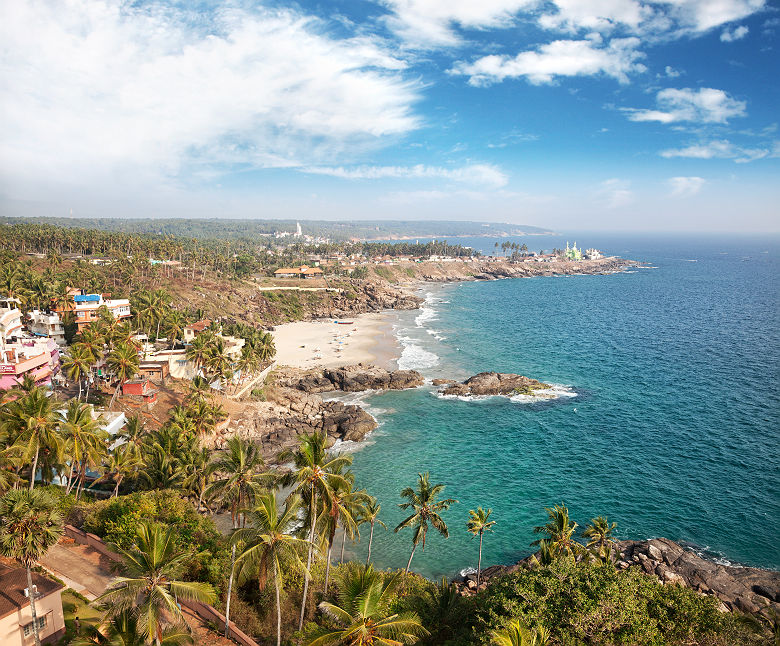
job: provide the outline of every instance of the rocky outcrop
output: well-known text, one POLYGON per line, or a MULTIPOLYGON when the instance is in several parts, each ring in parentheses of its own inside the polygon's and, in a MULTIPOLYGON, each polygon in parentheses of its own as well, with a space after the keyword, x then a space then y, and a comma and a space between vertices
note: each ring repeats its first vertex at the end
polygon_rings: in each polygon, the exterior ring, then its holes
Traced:
MULTIPOLYGON (((465 396, 511 396, 521 394, 530 395, 540 390, 549 389, 551 386, 534 379, 515 374, 491 372, 482 372, 461 383, 453 382, 446 380, 436 380, 445 386, 439 392, 444 395, 465 396)), ((544 393, 538 396, 545 397, 544 393)), ((552 395, 546 395, 552 398, 552 395)))
POLYGON ((648 574, 655 575, 663 584, 678 584, 687 586, 706 594, 716 596, 724 605, 724 609, 755 613, 769 606, 780 612, 780 572, 746 567, 726 566, 704 558, 668 539, 659 538, 643 541, 622 541, 617 543, 617 555, 616 566, 621 569, 636 566, 640 567, 648 574))
POLYGON ((232 435, 238 435, 257 444, 266 461, 274 461, 281 450, 298 447, 299 436, 305 433, 324 432, 328 438, 330 447, 338 440, 355 442, 362 441, 377 425, 375 419, 359 406, 349 405, 336 401, 323 401, 321 397, 295 389, 276 386, 267 389, 267 402, 247 404, 231 422, 224 435, 223 439, 232 435))
POLYGON ((398 390, 417 387, 423 384, 424 380, 421 374, 412 370, 401 370, 391 371, 371 365, 358 364, 338 368, 309 371, 286 370, 277 376, 277 383, 292 388, 308 393, 318 393, 334 391, 355 392, 361 392, 371 390, 398 390))
MULTIPOLYGON (((694 552, 666 538, 660 538, 641 541, 620 541, 615 544, 614 557, 616 567, 623 570, 633 567, 639 567, 647 574, 656 577, 663 585, 681 585, 689 587, 703 594, 715 596, 721 603, 721 610, 755 613, 772 608, 780 613, 780 572, 747 567, 726 566, 701 557, 694 552)), ((492 566, 482 571, 480 589, 489 584, 490 579, 530 567, 530 556, 511 566, 492 566)), ((461 584, 464 591, 476 591, 476 574, 468 574, 461 584)))

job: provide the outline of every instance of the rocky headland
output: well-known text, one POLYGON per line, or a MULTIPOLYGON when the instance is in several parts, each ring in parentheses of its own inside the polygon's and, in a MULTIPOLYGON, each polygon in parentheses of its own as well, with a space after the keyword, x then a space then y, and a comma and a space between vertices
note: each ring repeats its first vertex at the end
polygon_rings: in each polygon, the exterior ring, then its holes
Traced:
POLYGON ((375 366, 361 363, 342 367, 306 370, 300 370, 289 368, 282 369, 276 376, 276 382, 281 385, 308 393, 317 393, 337 391, 350 392, 362 392, 372 390, 398 390, 417 387, 424 383, 424 379, 419 372, 412 370, 399 370, 391 371, 375 366))
POLYGON ((441 386, 439 393, 448 396, 499 396, 532 395, 553 398, 554 395, 536 392, 543 390, 550 389, 552 386, 531 378, 516 374, 491 372, 483 372, 469 378, 461 383, 453 380, 437 379, 433 381, 433 386, 441 386))
MULTIPOLYGON (((617 568, 623 570, 633 567, 640 568, 648 575, 655 576, 663 585, 680 585, 689 587, 703 594, 715 596, 720 602, 722 612, 735 611, 754 614, 771 608, 780 613, 780 572, 755 568, 723 565, 703 557, 664 537, 640 541, 629 540, 616 542, 614 550, 614 563, 617 568)), ((482 580, 479 589, 486 587, 492 579, 532 566, 531 555, 510 566, 492 566, 482 570, 482 580)), ((469 574, 458 584, 465 594, 471 594, 477 590, 476 574, 469 574)))

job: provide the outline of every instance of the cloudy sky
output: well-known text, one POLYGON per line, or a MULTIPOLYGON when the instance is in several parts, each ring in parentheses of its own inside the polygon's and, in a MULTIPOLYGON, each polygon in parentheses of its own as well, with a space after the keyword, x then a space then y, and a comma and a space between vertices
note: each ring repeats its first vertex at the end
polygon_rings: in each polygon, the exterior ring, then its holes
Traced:
POLYGON ((567 229, 700 230, 780 230, 780 6, 768 0, 326 0, 319 2, 254 2, 66 0, 0 0, 0 214, 141 217, 435 218, 504 221, 567 229))

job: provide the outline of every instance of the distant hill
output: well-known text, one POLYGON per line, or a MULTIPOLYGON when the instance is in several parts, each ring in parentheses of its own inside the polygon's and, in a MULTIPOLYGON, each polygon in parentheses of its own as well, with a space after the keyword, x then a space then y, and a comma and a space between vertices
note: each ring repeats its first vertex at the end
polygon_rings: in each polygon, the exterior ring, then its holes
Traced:
POLYGON ((128 219, 94 218, 32 217, 28 218, 0 218, 1 222, 9 224, 26 223, 37 223, 72 228, 96 229, 106 231, 184 237, 202 239, 232 239, 249 238, 281 232, 296 232, 296 222, 300 222, 303 234, 337 240, 375 240, 469 236, 503 237, 513 235, 544 234, 552 231, 532 226, 511 224, 457 221, 361 221, 279 220, 199 219, 128 219))

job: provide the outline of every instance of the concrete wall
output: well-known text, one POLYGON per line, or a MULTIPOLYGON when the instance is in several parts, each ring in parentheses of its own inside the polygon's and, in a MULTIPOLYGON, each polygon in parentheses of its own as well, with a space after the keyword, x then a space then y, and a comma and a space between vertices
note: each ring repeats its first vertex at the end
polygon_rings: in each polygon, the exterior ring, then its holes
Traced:
MULTIPOLYGON (((97 536, 70 525, 65 525, 64 532, 66 537, 73 539, 77 543, 90 546, 103 555, 116 562, 121 562, 121 556, 111 551, 103 541, 97 536)), ((214 623, 224 631, 225 616, 209 605, 194 601, 180 600, 181 605, 189 609, 205 621, 214 623)), ((244 633, 231 621, 230 626, 230 637, 241 646, 259 646, 253 639, 244 633)))

